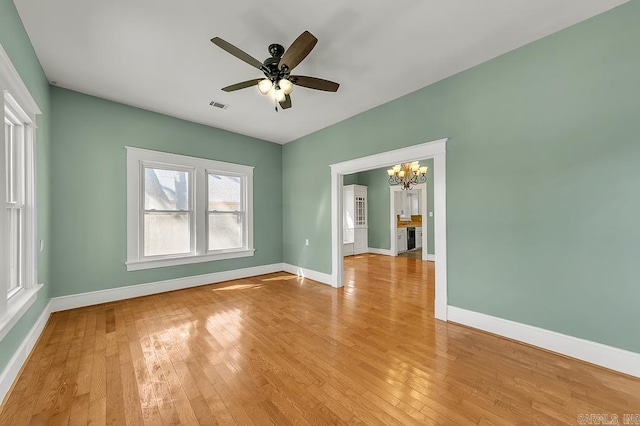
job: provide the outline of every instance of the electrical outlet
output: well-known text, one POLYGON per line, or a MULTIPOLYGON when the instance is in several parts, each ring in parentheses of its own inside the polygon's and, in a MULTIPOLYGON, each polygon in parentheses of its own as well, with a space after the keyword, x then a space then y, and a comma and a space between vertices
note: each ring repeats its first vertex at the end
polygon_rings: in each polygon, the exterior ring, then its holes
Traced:
POLYGON ((309 239, 305 239, 305 245, 308 246, 309 246, 309 239))
POLYGON ((433 217, 433 212, 429 212, 429 217, 433 217))

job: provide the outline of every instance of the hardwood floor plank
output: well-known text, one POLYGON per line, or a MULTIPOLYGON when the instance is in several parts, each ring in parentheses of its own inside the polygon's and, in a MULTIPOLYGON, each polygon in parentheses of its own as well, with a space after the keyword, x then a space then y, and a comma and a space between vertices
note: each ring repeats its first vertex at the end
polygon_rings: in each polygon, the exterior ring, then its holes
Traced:
POLYGON ((94 425, 107 425, 106 397, 103 397, 96 399, 91 400, 89 405, 88 422, 87 424, 94 425))
POLYGON ((346 287, 337 290, 284 272, 115 302, 52 314, 48 323, 20 375, 0 409, 0 425, 46 424, 209 425, 351 424, 419 425, 428 424, 532 424, 539 425, 574 424, 581 413, 635 414, 640 408, 640 380, 463 326, 433 320, 434 267, 431 262, 374 255, 345 258, 346 287))
POLYGON ((88 420, 90 401, 88 392, 83 394, 75 397, 72 402, 70 410, 69 425, 75 425, 80 426, 88 424, 88 420))

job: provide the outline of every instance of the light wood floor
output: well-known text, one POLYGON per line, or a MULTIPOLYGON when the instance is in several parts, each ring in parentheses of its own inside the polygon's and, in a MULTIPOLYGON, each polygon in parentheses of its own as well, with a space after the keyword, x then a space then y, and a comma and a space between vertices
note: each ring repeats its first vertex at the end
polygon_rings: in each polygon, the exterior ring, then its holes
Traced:
POLYGON ((375 255, 348 257, 345 276, 350 283, 340 290, 280 273, 52 314, 40 340, 0 412, 0 425, 45 424, 206 424, 390 424, 576 424, 578 414, 597 413, 623 414, 640 412, 640 381, 632 378, 471 329, 433 319, 434 263, 375 255))
POLYGON ((422 260, 422 249, 420 248, 421 249, 416 249, 409 251, 403 252, 397 255, 400 257, 404 257, 414 259, 422 260))

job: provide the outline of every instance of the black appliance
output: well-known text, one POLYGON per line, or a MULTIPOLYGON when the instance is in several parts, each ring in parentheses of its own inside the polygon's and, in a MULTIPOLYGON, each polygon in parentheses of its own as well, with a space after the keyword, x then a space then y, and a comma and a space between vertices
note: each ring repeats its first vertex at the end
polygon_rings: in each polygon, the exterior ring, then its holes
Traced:
POLYGON ((408 227, 407 230, 407 250, 410 250, 415 249, 416 245, 416 234, 415 227, 408 227))

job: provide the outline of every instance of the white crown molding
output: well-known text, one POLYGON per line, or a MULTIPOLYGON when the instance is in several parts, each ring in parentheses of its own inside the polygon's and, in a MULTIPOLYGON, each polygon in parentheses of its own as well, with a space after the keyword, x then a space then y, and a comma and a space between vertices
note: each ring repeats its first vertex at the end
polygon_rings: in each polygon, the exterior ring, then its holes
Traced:
POLYGON ((583 339, 570 336, 544 329, 452 306, 448 306, 448 321, 458 323, 522 342, 551 351, 636 377, 640 377, 640 354, 583 339))
POLYGON ((52 298, 52 312, 56 312, 71 309, 154 294, 177 290, 209 284, 232 280, 245 278, 282 271, 283 264, 273 264, 193 276, 116 288, 52 298))
POLYGON ((284 271, 303 278, 308 278, 323 284, 329 285, 333 287, 337 287, 336 283, 332 275, 308 269, 285 263, 282 265, 284 271))
POLYGON ((15 100, 25 109, 31 120, 35 123, 35 116, 42 113, 26 86, 23 82, 18 72, 13 65, 8 55, 0 43, 0 91, 8 91, 15 100))
POLYGON ((19 374, 23 365, 34 347, 45 327, 51 313, 51 300, 46 306, 39 317, 10 360, 5 368, 0 374, 0 406, 4 399, 12 387, 15 380, 19 374))

